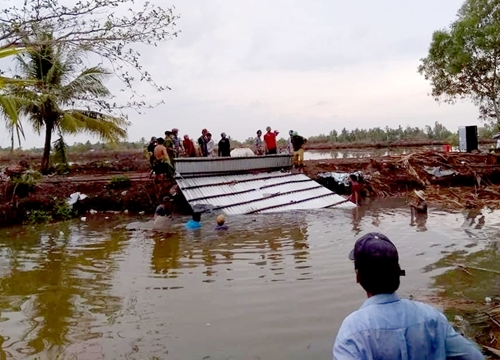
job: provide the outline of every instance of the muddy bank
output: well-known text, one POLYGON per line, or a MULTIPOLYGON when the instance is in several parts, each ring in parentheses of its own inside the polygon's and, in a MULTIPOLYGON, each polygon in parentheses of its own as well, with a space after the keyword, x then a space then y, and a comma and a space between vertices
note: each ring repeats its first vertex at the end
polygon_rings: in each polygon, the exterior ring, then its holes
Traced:
MULTIPOLYGON (((345 194, 349 188, 322 174, 336 172, 351 173, 359 171, 364 174, 365 195, 370 198, 391 197, 409 197, 414 189, 425 189, 429 205, 449 208, 500 207, 500 165, 491 161, 492 155, 481 154, 448 153, 432 151, 417 151, 407 155, 375 157, 377 158, 312 160, 306 161, 305 174, 339 194, 345 194)), ((152 213, 172 184, 157 185, 149 176, 149 163, 139 154, 133 156, 123 154, 110 161, 91 162, 72 165, 67 175, 55 175, 46 177, 30 192, 23 194, 14 191, 13 184, 7 181, 0 182, 0 226, 15 225, 29 220, 29 212, 34 210, 49 213, 53 219, 58 219, 58 209, 67 197, 76 192, 87 194, 88 198, 80 204, 75 217, 90 210, 103 211, 123 211, 152 213), (113 185, 113 178, 128 180, 113 185)), ((180 194, 176 199, 176 210, 187 214, 190 208, 180 194)))
MULTIPOLYGON (((156 183, 147 177, 114 177, 124 181, 116 181, 111 177, 96 177, 50 178, 45 179, 32 190, 27 191, 8 182, 0 182, 0 227, 4 227, 22 224, 66 220, 73 217, 81 217, 89 213, 102 212, 123 212, 133 214, 153 214, 156 207, 163 197, 170 194, 170 188, 175 184, 170 182, 156 183), (86 198, 78 202, 71 208, 66 205, 66 201, 69 196, 77 192, 85 194, 86 198)), ((173 206, 173 212, 188 213, 187 204, 181 193, 174 197, 173 206)))
MULTIPOLYGON (((69 171, 65 171, 71 175, 82 174, 105 174, 138 171, 143 171, 145 172, 149 170, 149 164, 146 156, 143 150, 128 150, 124 151, 99 151, 80 153, 68 152, 69 171)), ((38 169, 40 165, 42 155, 40 154, 28 151, 16 151, 12 153, 6 152, 0 152, 0 166, 7 166, 14 164, 23 163, 33 169, 38 169)), ((57 169, 53 166, 50 171, 55 173, 57 169)))

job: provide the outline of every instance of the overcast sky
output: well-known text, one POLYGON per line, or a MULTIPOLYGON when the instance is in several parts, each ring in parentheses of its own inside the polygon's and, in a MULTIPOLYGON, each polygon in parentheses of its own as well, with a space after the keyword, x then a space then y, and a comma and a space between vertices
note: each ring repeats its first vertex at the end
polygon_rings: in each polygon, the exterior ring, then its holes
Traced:
MULTIPOLYGON (((440 121, 453 131, 460 125, 478 124, 476 108, 467 102, 454 105, 438 104, 429 96, 430 86, 417 71, 419 59, 425 56, 434 30, 445 27, 453 21, 463 0, 361 0, 350 3, 338 0, 236 0, 182 0, 174 4, 181 19, 177 21, 180 37, 142 53, 145 66, 160 83, 168 84, 173 90, 157 93, 146 85, 139 88, 152 103, 162 98, 166 103, 141 115, 130 110, 129 141, 161 134, 167 129, 178 126, 181 134, 197 138, 204 127, 208 128, 217 140, 222 131, 239 140, 244 140, 269 125, 285 136, 289 129, 293 129, 306 136, 328 133, 333 129, 407 125, 422 126, 440 121)), ((29 132, 24 148, 43 145, 41 136, 29 132)), ((3 130, 0 134, 0 146, 9 146, 9 137, 3 130)), ((71 143, 75 141, 97 140, 85 136, 67 139, 71 143)))

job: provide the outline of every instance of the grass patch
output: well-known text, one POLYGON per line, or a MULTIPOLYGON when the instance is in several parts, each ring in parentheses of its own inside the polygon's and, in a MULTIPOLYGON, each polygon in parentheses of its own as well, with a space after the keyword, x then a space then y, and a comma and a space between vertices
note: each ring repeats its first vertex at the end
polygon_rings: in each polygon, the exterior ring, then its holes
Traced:
POLYGON ((28 212, 27 213, 27 218, 25 222, 26 224, 31 225, 40 224, 44 224, 49 222, 53 219, 50 213, 46 211, 42 210, 33 210, 28 212))
POLYGON ((57 202, 54 209, 54 218, 57 220, 63 221, 68 220, 74 218, 76 214, 72 207, 65 201, 63 200, 57 202))
POLYGON ((131 181, 129 177, 125 176, 116 176, 112 178, 109 183, 109 187, 115 189, 120 189, 129 188, 131 185, 131 181))
POLYGON ((41 181, 43 177, 41 173, 33 170, 29 170, 19 175, 12 176, 11 181, 14 186, 13 193, 18 195, 20 197, 24 197, 31 193, 35 191, 36 187, 38 186, 41 181))

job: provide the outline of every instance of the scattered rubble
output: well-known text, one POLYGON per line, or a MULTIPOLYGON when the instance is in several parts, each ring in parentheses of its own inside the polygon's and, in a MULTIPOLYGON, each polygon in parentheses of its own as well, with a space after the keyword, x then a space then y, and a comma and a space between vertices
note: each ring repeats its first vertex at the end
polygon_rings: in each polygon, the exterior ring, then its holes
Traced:
POLYGON ((357 172, 362 172, 366 192, 369 197, 386 197, 409 196, 414 189, 421 189, 425 191, 428 203, 441 207, 452 208, 500 207, 500 164, 492 163, 488 160, 489 154, 483 153, 477 154, 452 152, 448 153, 435 151, 421 151, 401 156, 389 156, 381 158, 357 159, 346 161, 309 161, 306 170, 306 174, 317 179, 321 183, 330 188, 334 187, 323 174, 330 173, 337 183, 344 181, 340 174, 347 174, 357 172))

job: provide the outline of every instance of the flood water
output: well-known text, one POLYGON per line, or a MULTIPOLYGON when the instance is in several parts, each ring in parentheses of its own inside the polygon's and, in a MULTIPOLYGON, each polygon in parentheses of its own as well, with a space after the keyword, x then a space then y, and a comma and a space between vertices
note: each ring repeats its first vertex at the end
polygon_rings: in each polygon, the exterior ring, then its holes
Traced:
POLYGON ((14 228, 0 231, 0 359, 304 359, 330 359, 332 343, 343 318, 362 304, 365 294, 355 282, 352 262, 346 258, 356 238, 365 232, 378 231, 387 234, 399 248, 401 263, 407 274, 402 280, 400 295, 425 293, 432 289, 432 278, 446 269, 428 266, 453 252, 470 253, 480 250, 499 237, 500 213, 485 211, 473 220, 467 220, 462 212, 450 213, 431 208, 426 225, 410 226, 410 213, 404 201, 391 200, 372 204, 356 210, 327 210, 259 216, 228 217, 229 231, 215 233, 213 219, 203 219, 202 230, 187 232, 181 227, 186 218, 179 219, 169 234, 152 232, 150 218, 115 218, 107 220, 98 214, 86 221, 55 224, 40 228, 14 228))
MULTIPOLYGON (((309 160, 343 159, 356 159, 387 156, 400 155, 405 155, 417 151, 427 150, 438 151, 443 148, 440 146, 423 146, 425 147, 411 148, 400 147, 376 149, 375 148, 357 149, 324 150, 308 150, 304 152, 304 159, 309 160)), ((452 151, 458 151, 458 148, 454 147, 453 146, 452 151)))

